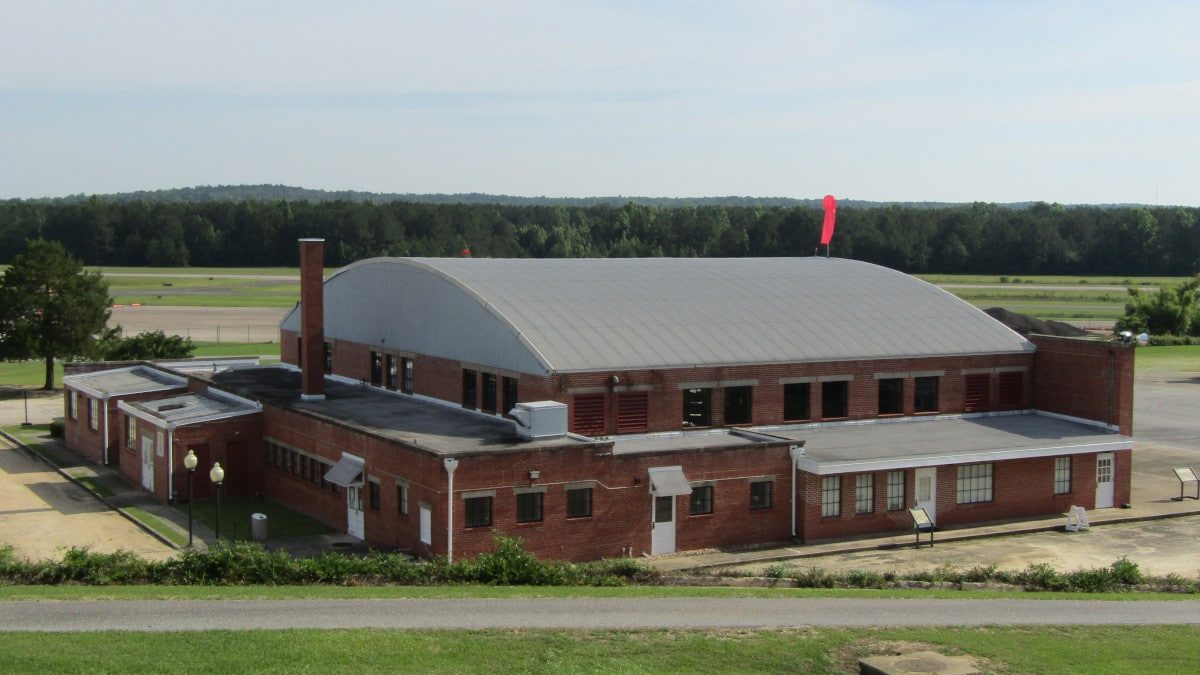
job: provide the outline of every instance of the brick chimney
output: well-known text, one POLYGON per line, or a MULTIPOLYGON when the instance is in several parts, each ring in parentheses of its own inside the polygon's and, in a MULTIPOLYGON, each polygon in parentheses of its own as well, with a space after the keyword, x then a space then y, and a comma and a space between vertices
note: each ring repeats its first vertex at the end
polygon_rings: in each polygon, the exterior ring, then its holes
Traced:
POLYGON ((301 273, 301 344, 300 365, 302 370, 301 395, 302 400, 324 400, 324 377, 325 361, 324 350, 323 275, 324 239, 308 238, 299 240, 301 273))

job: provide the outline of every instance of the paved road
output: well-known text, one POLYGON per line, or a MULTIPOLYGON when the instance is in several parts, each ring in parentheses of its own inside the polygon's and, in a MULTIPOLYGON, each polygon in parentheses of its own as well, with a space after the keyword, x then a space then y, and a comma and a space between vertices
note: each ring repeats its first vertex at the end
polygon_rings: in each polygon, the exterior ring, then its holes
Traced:
POLYGON ((16 601, 0 603, 0 631, 91 631, 98 630, 169 631, 226 629, 349 628, 436 629, 599 629, 947 625, 1131 624, 1200 624, 1200 601, 919 600, 854 599, 672 598, 612 599, 581 599, 222 601, 16 601))
MULTIPOLYGON (((1134 437, 1140 441, 1151 441, 1163 445, 1200 452, 1200 373, 1165 373, 1152 372, 1139 375, 1135 381, 1134 404, 1134 437)), ((1200 455, 1193 463, 1200 464, 1200 455)))
MULTIPOLYGON (((1037 291, 1041 290, 1054 291, 1104 291, 1126 293, 1128 287, 1121 285, 1072 284, 1068 285, 1011 283, 1007 284, 991 283, 940 283, 935 285, 945 289, 996 289, 1013 290, 1018 292, 1025 291, 1037 291)), ((1156 284, 1137 287, 1144 291, 1154 292, 1160 289, 1156 284)))

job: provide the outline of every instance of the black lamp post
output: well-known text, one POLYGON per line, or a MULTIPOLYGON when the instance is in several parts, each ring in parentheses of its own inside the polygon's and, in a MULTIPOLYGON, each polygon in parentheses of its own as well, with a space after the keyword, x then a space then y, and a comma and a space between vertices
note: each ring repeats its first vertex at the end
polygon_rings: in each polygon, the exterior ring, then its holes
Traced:
POLYGON ((193 547, 193 510, 194 488, 194 474, 198 463, 198 459, 193 450, 189 449, 187 454, 184 459, 184 466, 188 473, 188 505, 189 527, 188 531, 189 535, 189 548, 193 547))
POLYGON ((221 495, 221 489, 225 473, 218 461, 214 463, 209 475, 210 479, 216 488, 216 499, 215 538, 219 541, 220 533, 220 517, 221 495))

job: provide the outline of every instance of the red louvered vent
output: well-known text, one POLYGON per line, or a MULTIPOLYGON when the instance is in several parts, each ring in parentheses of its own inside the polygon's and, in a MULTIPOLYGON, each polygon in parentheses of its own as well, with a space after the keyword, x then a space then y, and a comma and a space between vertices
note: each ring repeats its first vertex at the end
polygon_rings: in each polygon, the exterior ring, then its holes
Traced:
POLYGON ((964 407, 966 411, 987 410, 990 406, 990 374, 978 374, 976 375, 966 375, 964 385, 964 407))
POLYGON ((1018 407, 1023 404, 1024 392, 1023 372, 1005 372, 999 374, 999 404, 1004 407, 1018 407))
POLYGON ((645 432, 648 428, 648 394, 644 391, 618 394, 617 433, 636 433, 645 432))
POLYGON ((605 403, 605 396, 601 394, 575 395, 573 402, 572 431, 576 433, 591 436, 602 435, 606 434, 605 403))

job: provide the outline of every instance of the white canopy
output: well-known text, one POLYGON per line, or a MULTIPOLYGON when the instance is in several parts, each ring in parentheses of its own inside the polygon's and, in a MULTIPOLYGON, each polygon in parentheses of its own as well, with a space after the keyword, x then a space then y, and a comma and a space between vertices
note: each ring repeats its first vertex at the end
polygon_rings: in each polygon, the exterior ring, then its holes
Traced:
POLYGON ((673 466, 669 467, 659 467, 649 469, 650 483, 650 492, 656 496, 669 496, 690 495, 692 491, 691 486, 683 471, 681 466, 673 466))

